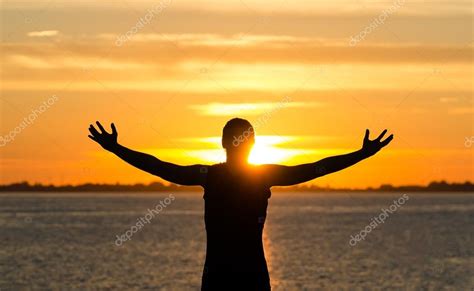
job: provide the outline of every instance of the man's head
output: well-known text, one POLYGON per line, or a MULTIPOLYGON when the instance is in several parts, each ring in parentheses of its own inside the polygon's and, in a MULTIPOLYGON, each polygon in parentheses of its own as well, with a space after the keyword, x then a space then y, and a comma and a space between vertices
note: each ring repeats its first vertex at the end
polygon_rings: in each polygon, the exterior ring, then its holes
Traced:
POLYGON ((249 154, 255 142, 255 135, 254 130, 250 122, 244 119, 238 118, 234 118, 227 122, 223 129, 222 141, 222 145, 226 150, 228 156, 230 155, 237 156, 241 159, 247 160, 249 154))

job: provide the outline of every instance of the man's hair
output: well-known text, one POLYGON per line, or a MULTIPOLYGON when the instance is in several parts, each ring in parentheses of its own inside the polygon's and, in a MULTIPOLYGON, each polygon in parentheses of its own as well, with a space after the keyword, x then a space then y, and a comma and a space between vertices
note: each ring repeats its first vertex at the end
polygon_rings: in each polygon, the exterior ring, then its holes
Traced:
POLYGON ((227 122, 223 129, 222 139, 222 143, 225 149, 231 145, 236 147, 243 143, 249 142, 254 143, 255 136, 254 129, 250 122, 247 120, 239 118, 233 118, 227 122))

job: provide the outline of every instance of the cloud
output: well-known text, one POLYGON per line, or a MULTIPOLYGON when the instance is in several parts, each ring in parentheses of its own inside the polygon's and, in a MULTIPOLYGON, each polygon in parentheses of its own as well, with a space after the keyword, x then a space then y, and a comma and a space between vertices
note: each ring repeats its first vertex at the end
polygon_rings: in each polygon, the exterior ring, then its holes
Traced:
POLYGON ((13 54, 7 56, 5 60, 15 66, 34 69, 58 69, 73 68, 84 69, 88 68, 117 70, 118 69, 142 69, 150 66, 142 63, 125 62, 117 60, 111 60, 92 57, 81 57, 83 56, 72 57, 50 56, 46 57, 32 56, 20 54, 13 54))
MULTIPOLYGON (((368 5, 355 1, 316 1, 300 5, 293 1, 287 5, 276 5, 276 10, 269 7, 277 3, 270 1, 246 1, 245 5, 240 1, 225 1, 213 4, 204 2, 189 3, 178 1, 172 2, 172 9, 167 10, 155 21, 146 26, 141 32, 157 32, 165 34, 190 34, 194 33, 217 34, 252 33, 270 35, 286 35, 333 39, 345 39, 348 43, 351 36, 363 29, 373 17, 391 5, 392 1, 373 1, 368 5), (263 9, 261 13, 247 9, 247 4, 251 7, 256 5, 263 9)), ((113 33, 120 36, 130 30, 130 24, 136 23, 141 14, 154 5, 148 0, 122 5, 111 6, 100 3, 77 5, 79 1, 72 1, 67 5, 60 5, 56 7, 49 7, 45 13, 45 7, 35 7, 31 1, 7 1, 2 8, 2 18, 8 25, 3 33, 14 41, 28 41, 31 37, 16 33, 15 27, 24 26, 24 17, 18 17, 18 10, 22 9, 25 14, 35 18, 35 24, 39 27, 54 27, 61 23, 61 34, 71 34, 77 39, 95 34, 113 33), (84 21, 84 19, 101 19, 101 21, 84 21), (34 17, 46 13, 50 17, 34 17), (137 12, 132 14, 130 10, 137 12)), ((417 0, 408 2, 397 14, 391 17, 390 24, 367 39, 365 43, 375 41, 381 43, 392 40, 402 43, 412 42, 431 43, 470 43, 472 39, 470 28, 472 24, 472 4, 468 1, 435 1, 431 3, 417 0)))
MULTIPOLYGON (((292 142, 298 142, 304 139, 311 140, 317 138, 315 137, 300 136, 290 135, 258 135, 258 141, 266 145, 279 145, 286 144, 292 142)), ((187 138, 183 138, 175 139, 179 142, 183 141, 188 142, 202 144, 214 145, 214 147, 221 148, 221 144, 222 136, 207 136, 209 137, 187 138)), ((317 137, 323 139, 327 139, 329 137, 317 137)))
MULTIPOLYGON (((166 34, 164 38, 154 34, 143 34, 151 40, 147 42, 138 41, 119 47, 115 46, 114 36, 93 35, 77 39, 61 33, 57 43, 32 40, 27 43, 0 43, 4 62, 3 89, 17 90, 50 88, 67 76, 88 72, 105 84, 118 90, 160 91, 203 93, 223 92, 227 95, 235 91, 268 91, 291 92, 295 90, 330 90, 339 89, 352 90, 365 88, 390 90, 407 86, 416 86, 415 82, 433 71, 434 64, 443 64, 443 73, 449 78, 455 78, 460 90, 471 90, 471 67, 472 45, 410 45, 393 43, 384 45, 366 45, 354 48, 335 42, 326 42, 323 46, 320 39, 280 35, 261 35, 231 36, 208 34, 166 34), (30 69, 28 80, 23 79, 25 69, 30 69), (239 42, 232 47, 233 40, 239 42)), ((265 110, 265 103, 256 108, 248 108, 249 104, 239 104, 232 107, 224 107, 231 112, 248 112, 255 115, 265 110)), ((83 80, 75 84, 82 89, 94 89, 96 82, 83 80)), ((431 89, 451 89, 447 82, 435 82, 431 89)), ((198 108, 203 113, 217 115, 218 110, 198 108)), ((258 99, 248 100, 251 104, 254 100, 266 100, 257 95, 258 99)))
POLYGON ((321 106, 321 103, 313 102, 290 102, 267 102, 245 103, 212 103, 200 105, 190 105, 189 107, 194 110, 203 115, 218 116, 246 115, 261 115, 267 113, 271 114, 273 112, 283 108, 295 108, 321 106))
POLYGON ((29 32, 28 31, 27 36, 32 37, 49 37, 58 35, 59 32, 56 30, 47 30, 43 31, 35 31, 29 32))
POLYGON ((61 35, 61 47, 52 45, 48 43, 2 43, 1 47, 5 54, 33 54, 42 57, 53 57, 64 54, 64 50, 76 56, 105 57, 121 60, 143 62, 169 65, 193 61, 214 61, 222 55, 219 62, 247 64, 263 63, 284 64, 292 63, 297 64, 358 63, 383 64, 430 63, 470 63, 472 59, 473 45, 408 44, 387 43, 383 44, 364 44, 355 48, 349 47, 346 39, 334 40, 284 35, 232 35, 196 34, 135 34, 130 44, 119 48, 115 47, 116 34, 100 34, 80 39, 65 35, 61 35), (112 50, 113 54, 108 53, 112 50))
MULTIPOLYGON (((284 5, 277 1, 238 1, 203 0, 204 1, 181 0, 183 1, 174 1, 172 4, 175 11, 183 11, 196 14, 213 13, 258 14, 262 15, 271 14, 288 14, 307 15, 312 13, 327 14, 363 14, 365 15, 382 10, 391 4, 392 1, 350 1, 344 0, 322 1, 315 1, 295 0, 284 5)), ((428 2, 421 0, 412 0, 404 13, 411 15, 421 15, 438 13, 452 13, 471 12, 472 8, 470 1, 462 0, 444 0, 428 2)), ((68 10, 113 10, 123 10, 132 9, 139 10, 149 8, 153 5, 153 1, 147 0, 132 2, 128 5, 116 5, 112 2, 103 2, 97 1, 93 3, 89 0, 59 0, 56 1, 61 9, 54 8, 61 11, 68 10)), ((45 8, 42 2, 24 1, 6 1, 3 5, 5 9, 44 10, 45 8)))
MULTIPOLYGON (((283 44, 287 46, 299 43, 322 43, 322 40, 316 39, 316 38, 286 35, 250 34, 242 34, 244 33, 228 35, 203 33, 166 34, 150 33, 138 33, 133 36, 133 42, 144 42, 148 43, 153 42, 173 42, 183 46, 213 46, 217 47, 236 46, 244 46, 268 44, 278 45, 283 44)), ((108 33, 109 34, 101 34, 97 35, 97 38, 107 40, 116 40, 118 36, 117 35, 108 33)))

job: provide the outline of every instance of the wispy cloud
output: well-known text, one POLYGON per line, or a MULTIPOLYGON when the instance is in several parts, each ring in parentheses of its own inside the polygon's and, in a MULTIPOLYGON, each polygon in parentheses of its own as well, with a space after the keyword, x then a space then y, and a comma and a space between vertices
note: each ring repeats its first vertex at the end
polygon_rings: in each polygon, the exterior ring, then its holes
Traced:
POLYGON ((414 44, 387 43, 383 44, 365 44, 355 48, 350 47, 346 44, 347 40, 325 40, 323 46, 321 39, 315 38, 282 36, 270 36, 246 35, 241 37, 229 36, 218 36, 214 39, 208 34, 169 35, 145 34, 138 34, 133 37, 134 45, 122 47, 113 54, 107 55, 107 49, 115 43, 116 35, 110 35, 106 37, 102 35, 92 36, 78 40, 68 35, 60 34, 61 42, 65 44, 72 43, 76 45, 64 47, 53 46, 49 43, 1 43, 1 48, 5 55, 22 54, 44 58, 53 58, 63 54, 66 47, 68 52, 77 57, 84 56, 101 58, 105 56, 123 61, 125 56, 128 61, 133 61, 167 65, 180 64, 191 62, 212 61, 225 50, 234 47, 232 54, 227 54, 219 63, 239 64, 254 64, 257 59, 259 64, 326 64, 330 63, 373 64, 415 64, 450 63, 465 64, 471 61, 474 47, 470 45, 414 44), (176 47, 180 47, 181 54, 176 54, 176 47))
MULTIPOLYGON (((307 37, 284 35, 267 35, 245 34, 234 34, 230 35, 214 34, 193 33, 175 34, 143 33, 138 33, 133 37, 133 41, 140 42, 167 42, 172 41, 187 46, 233 46, 237 45, 242 46, 269 44, 278 44, 294 45, 298 43, 320 43, 319 39, 307 37)), ((118 37, 114 34, 100 34, 96 37, 100 39, 109 40, 114 40, 118 37)))
POLYGON ((151 66, 143 63, 135 63, 116 60, 103 59, 96 57, 79 56, 73 57, 52 56, 44 57, 32 55, 12 54, 5 57, 5 62, 18 67, 37 69, 56 69, 75 68, 84 69, 90 66, 96 69, 108 69, 112 70, 121 69, 142 69, 151 66))
MULTIPOLYGON (((282 136, 272 135, 257 135, 258 142, 267 145, 279 145, 286 144, 291 142, 300 141, 303 139, 315 139, 315 137, 298 136, 286 135, 282 136)), ((187 138, 181 138, 176 141, 182 141, 201 144, 205 144, 217 146, 219 148, 221 148, 221 142, 222 136, 209 136, 211 137, 187 138)), ((326 139, 329 137, 321 137, 321 139, 326 139)))
MULTIPOLYGON (((190 105, 189 107, 194 110, 203 115, 220 116, 243 115, 259 115, 271 110, 279 106, 279 102, 257 102, 255 103, 213 103, 198 105, 190 105)), ((285 103, 285 107, 290 108, 313 107, 318 106, 322 106, 322 103, 314 102, 290 102, 286 104, 285 103)))
POLYGON ((32 37, 49 37, 58 35, 59 31, 55 30, 47 30, 43 31, 35 31, 29 32, 28 31, 27 36, 32 37))

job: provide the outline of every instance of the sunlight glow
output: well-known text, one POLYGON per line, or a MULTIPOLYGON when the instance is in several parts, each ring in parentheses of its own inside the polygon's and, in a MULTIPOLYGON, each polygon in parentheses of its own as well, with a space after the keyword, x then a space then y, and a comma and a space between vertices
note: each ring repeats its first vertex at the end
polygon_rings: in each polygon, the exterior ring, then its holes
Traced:
POLYGON ((256 140, 255 144, 249 157, 249 163, 254 164, 271 164, 280 163, 288 160, 295 155, 294 150, 282 148, 277 147, 276 145, 289 141, 296 138, 289 137, 271 136, 259 136, 256 140))
MULTIPOLYGON (((296 136, 258 135, 256 138, 256 142, 250 155, 248 161, 252 164, 280 163, 293 162, 297 157, 301 158, 305 156, 318 153, 321 150, 299 148, 299 149, 292 148, 287 144, 300 141, 303 137, 296 136)), ((180 139, 180 141, 186 141, 194 143, 203 143, 212 148, 204 149, 187 149, 185 152, 187 158, 192 158, 193 162, 204 163, 216 163, 225 162, 225 150, 222 149, 221 142, 221 137, 213 136, 214 137, 194 138, 180 139)), ((178 156, 183 156, 183 151, 179 152, 175 150, 166 149, 155 153, 159 155, 172 158, 178 156)))
POLYGON ((298 149, 294 149, 281 147, 281 144, 286 143, 293 141, 298 140, 298 137, 292 136, 257 136, 256 141, 248 160, 250 164, 266 164, 281 163, 286 162, 291 160, 295 157, 299 155, 304 155, 313 152, 310 150, 298 149))

